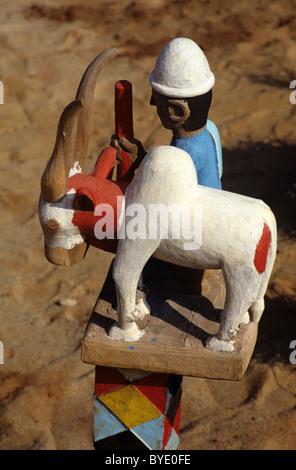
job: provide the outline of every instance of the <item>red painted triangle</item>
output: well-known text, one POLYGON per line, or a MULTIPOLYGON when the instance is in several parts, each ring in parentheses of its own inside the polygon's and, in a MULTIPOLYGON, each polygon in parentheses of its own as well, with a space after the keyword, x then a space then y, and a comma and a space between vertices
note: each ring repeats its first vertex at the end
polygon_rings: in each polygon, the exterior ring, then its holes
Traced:
POLYGON ((180 401, 177 412, 176 413, 173 425, 173 427, 177 434, 179 435, 180 422, 181 412, 181 401, 180 401))
POLYGON ((163 414, 165 414, 167 399, 168 387, 169 379, 169 375, 165 374, 152 374, 144 378, 136 381, 131 384, 143 395, 163 414))
POLYGON ((172 427, 167 417, 165 417, 164 424, 163 433, 162 450, 165 450, 169 440, 170 434, 171 436, 172 427))
POLYGON ((123 377, 123 375, 115 368, 106 367, 100 366, 96 366, 95 383, 95 394, 97 397, 113 390, 115 390, 130 383, 123 377))

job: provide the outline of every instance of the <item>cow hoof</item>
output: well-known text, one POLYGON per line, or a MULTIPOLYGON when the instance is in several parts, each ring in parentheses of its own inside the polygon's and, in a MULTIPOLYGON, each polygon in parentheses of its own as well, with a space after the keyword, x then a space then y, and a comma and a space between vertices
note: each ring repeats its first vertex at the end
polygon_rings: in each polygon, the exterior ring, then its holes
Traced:
POLYGON ((240 325, 246 324, 250 323, 250 316, 248 310, 244 315, 240 323, 240 325))
POLYGON ((135 322, 131 322, 128 328, 124 330, 120 328, 119 329, 118 323, 116 323, 110 328, 109 333, 109 337, 113 339, 127 341, 136 341, 140 339, 144 334, 145 332, 139 328, 135 322))
POLYGON ((234 341, 229 341, 221 340, 216 336, 212 336, 206 340, 206 348, 210 349, 214 351, 221 352, 219 351, 225 352, 229 352, 234 351, 235 347, 234 346, 234 341))
POLYGON ((147 315, 150 315, 151 310, 145 298, 140 298, 137 302, 135 311, 131 314, 134 318, 135 319, 143 320, 147 315))

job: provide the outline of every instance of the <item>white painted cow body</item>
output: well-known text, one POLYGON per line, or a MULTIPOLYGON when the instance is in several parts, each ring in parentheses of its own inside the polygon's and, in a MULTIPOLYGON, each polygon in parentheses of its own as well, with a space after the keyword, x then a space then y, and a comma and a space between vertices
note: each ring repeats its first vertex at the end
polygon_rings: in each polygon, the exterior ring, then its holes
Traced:
MULTIPOLYGON (((111 337, 134 341, 143 335, 143 331, 139 330, 135 322, 137 315, 135 300, 138 280, 145 264, 152 255, 160 259, 183 266, 200 269, 222 269, 226 286, 226 299, 218 335, 209 341, 208 347, 215 349, 233 350, 231 339, 248 310, 252 321, 258 322, 264 309, 264 298, 276 254, 276 222, 271 210, 264 202, 248 197, 198 185, 195 168, 189 155, 182 150, 167 146, 161 146, 154 149, 145 157, 128 189, 125 202, 126 223, 131 219, 128 213, 133 204, 143 205, 148 213, 151 204, 179 205, 181 212, 191 213, 191 229, 195 229, 200 234, 191 240, 196 243, 190 249, 190 240, 184 238, 183 231, 185 220, 181 223, 180 238, 176 239, 170 227, 170 219, 166 238, 149 239, 148 222, 146 226, 146 236, 141 239, 131 239, 126 236, 119 241, 114 267, 113 275, 116 287, 119 317, 118 326, 114 326, 109 333, 111 337), (194 220, 194 208, 199 208, 200 222, 195 228, 194 220)), ((164 223, 159 217, 158 224, 164 223)))

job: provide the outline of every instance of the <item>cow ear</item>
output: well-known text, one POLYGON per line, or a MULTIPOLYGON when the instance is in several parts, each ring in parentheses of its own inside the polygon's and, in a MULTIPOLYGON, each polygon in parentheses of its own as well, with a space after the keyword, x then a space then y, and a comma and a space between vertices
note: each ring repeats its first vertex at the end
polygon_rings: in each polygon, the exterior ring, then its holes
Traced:
POLYGON ((176 123, 181 123, 186 122, 190 115, 190 111, 189 106, 187 101, 182 99, 169 99, 168 102, 168 112, 171 120, 176 123))

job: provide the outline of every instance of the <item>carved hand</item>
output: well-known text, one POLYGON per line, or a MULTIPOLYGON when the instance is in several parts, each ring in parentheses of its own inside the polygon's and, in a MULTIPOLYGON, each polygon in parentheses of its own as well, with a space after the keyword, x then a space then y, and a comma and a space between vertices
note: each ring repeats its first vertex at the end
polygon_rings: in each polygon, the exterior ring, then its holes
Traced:
POLYGON ((118 150, 123 150, 129 154, 131 163, 132 164, 134 163, 136 159, 141 161, 139 163, 141 162, 147 153, 143 147, 142 143, 138 140, 134 139, 130 140, 127 139, 122 137, 118 138, 117 136, 113 135, 111 138, 111 145, 115 147, 118 150))

